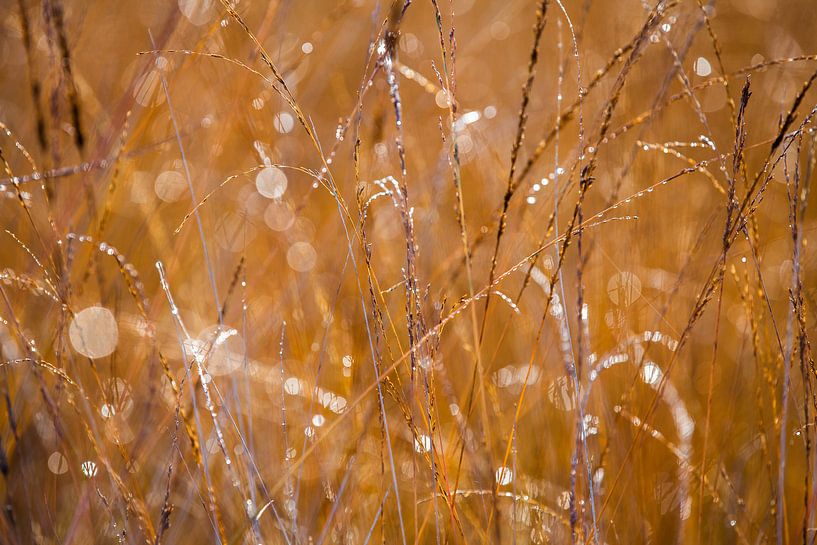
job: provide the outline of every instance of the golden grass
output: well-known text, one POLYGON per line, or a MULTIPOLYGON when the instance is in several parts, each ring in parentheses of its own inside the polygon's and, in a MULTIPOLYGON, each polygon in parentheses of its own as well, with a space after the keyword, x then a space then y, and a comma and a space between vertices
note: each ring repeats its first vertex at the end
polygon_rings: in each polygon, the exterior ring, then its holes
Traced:
POLYGON ((276 3, 192 0, 109 3, 18 0, 1 5, 0 83, 0 394, 0 534, 2 543, 778 543, 812 543, 817 535, 817 374, 812 351, 817 260, 808 239, 816 224, 810 191, 817 160, 814 19, 810 2, 770 0, 580 0, 276 3))

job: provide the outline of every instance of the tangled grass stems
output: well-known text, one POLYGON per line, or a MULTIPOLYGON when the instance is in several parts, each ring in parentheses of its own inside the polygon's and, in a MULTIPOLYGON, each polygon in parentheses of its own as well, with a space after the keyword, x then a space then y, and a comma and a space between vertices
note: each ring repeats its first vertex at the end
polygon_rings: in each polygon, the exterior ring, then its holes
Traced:
POLYGON ((815 320, 812 180, 816 164, 814 38, 808 29, 807 2, 539 1, 532 2, 346 1, 330 7, 297 3, 177 2, 167 5, 123 5, 116 14, 98 4, 17 1, 0 7, 6 30, 0 48, 0 64, 12 75, 0 87, 0 229, 0 497, 0 541, 6 543, 371 543, 809 543, 817 520, 817 372, 810 343, 815 320))

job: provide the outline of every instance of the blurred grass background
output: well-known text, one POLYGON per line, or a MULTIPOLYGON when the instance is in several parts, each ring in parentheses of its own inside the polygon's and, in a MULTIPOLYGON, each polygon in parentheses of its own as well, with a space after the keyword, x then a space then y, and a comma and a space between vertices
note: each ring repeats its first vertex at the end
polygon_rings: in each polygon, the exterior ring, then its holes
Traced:
POLYGON ((813 543, 817 521, 813 337, 817 256, 808 239, 816 223, 809 190, 815 163, 815 14, 809 0, 636 0, 340 2, 99 1, 9 0, 0 4, 0 112, 3 173, 0 183, 0 351, 3 403, 0 419, 1 535, 6 543, 813 543))

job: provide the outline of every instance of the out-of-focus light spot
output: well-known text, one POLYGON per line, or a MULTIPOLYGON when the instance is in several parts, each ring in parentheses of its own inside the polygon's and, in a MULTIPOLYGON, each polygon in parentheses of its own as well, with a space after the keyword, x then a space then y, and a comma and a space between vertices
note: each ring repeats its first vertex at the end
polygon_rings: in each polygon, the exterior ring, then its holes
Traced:
POLYGON ((183 345, 184 353, 186 358, 192 357, 196 361, 200 363, 204 362, 206 358, 207 352, 206 344, 202 340, 191 338, 183 340, 183 345))
POLYGON ((660 368, 656 364, 652 362, 647 362, 643 367, 641 372, 642 380, 647 384, 652 386, 656 385, 660 381, 662 373, 660 368))
POLYGON ((59 452, 54 451, 49 457, 47 461, 47 464, 49 471, 56 475, 60 475, 65 474, 68 470, 68 464, 66 458, 59 452))
POLYGON ((399 43, 401 50, 410 56, 414 56, 422 54, 423 48, 422 44, 415 34, 411 33, 406 33, 402 35, 399 43))
POLYGON ((213 12, 213 0, 179 0, 178 4, 181 12, 192 24, 199 26, 205 24, 211 19, 213 12))
POLYGON ((547 391, 550 402, 556 407, 562 410, 567 411, 572 410, 576 404, 576 394, 574 386, 571 380, 567 376, 562 376, 553 381, 549 386, 547 391))
POLYGON ((119 415, 106 420, 105 422, 104 429, 106 436, 110 441, 120 445, 131 442, 135 438, 135 434, 126 421, 123 416, 119 415))
POLYGON ((695 63, 694 68, 695 72, 698 76, 705 77, 710 75, 712 71, 711 65, 707 59, 703 57, 698 57, 695 63))
POLYGON ((435 98, 435 102, 439 108, 448 108, 450 104, 450 99, 449 95, 447 91, 442 89, 436 93, 435 98))
POLYGON ((245 362, 245 348, 244 341, 236 329, 223 325, 215 325, 204 329, 199 335, 197 339, 191 339, 195 348, 194 354, 198 361, 204 364, 205 372, 201 378, 205 384, 211 381, 212 377, 226 375, 236 370, 245 362))
POLYGON ((164 102, 165 98, 164 93, 160 91, 161 87, 161 78, 158 70, 154 69, 138 77, 133 89, 133 98, 141 105, 145 107, 155 106, 164 102))
POLYGON ((628 306, 637 300, 641 294, 641 281, 634 273, 623 271, 613 275, 608 282, 607 287, 608 296, 613 303, 623 306, 628 306))
POLYGON ((267 167, 258 172, 256 179, 256 187, 259 193, 265 197, 272 199, 278 199, 283 196, 287 188, 287 178, 285 173, 280 169, 276 167, 267 167))
POLYGON ((541 369, 537 366, 531 366, 529 369, 527 364, 517 366, 509 365, 498 370, 493 376, 493 380, 496 385, 501 388, 507 388, 524 385, 527 380, 527 385, 531 386, 537 383, 541 376, 541 369))
POLYGON ((151 177, 147 172, 141 171, 136 171, 131 176, 131 185, 130 198, 133 203, 140 204, 148 204, 152 199, 154 194, 152 189, 151 177))
POLYGON ((776 0, 732 0, 731 5, 737 10, 760 20, 768 20, 774 16, 778 9, 776 0))
POLYGON ((115 408, 112 406, 107 404, 103 404, 100 410, 102 417, 106 419, 111 417, 115 415, 116 413, 115 408))
POLYGON ((306 242, 296 242, 287 250, 287 262, 292 269, 299 272, 306 272, 312 269, 316 263, 317 257, 316 251, 310 243, 306 242))
POLYGON ((267 226, 272 230, 280 232, 285 231, 291 227, 295 221, 295 216, 291 206, 288 202, 282 201, 273 201, 267 207, 264 214, 264 220, 267 226))
POLYGON ((236 195, 236 201, 241 212, 249 216, 257 216, 265 211, 269 201, 256 191, 254 187, 243 186, 236 195))
POLYGON ((473 149, 473 141, 470 135, 466 133, 457 136, 456 141, 460 152, 465 155, 470 153, 473 149))
POLYGON ((425 453, 430 451, 432 446, 430 437, 426 435, 420 435, 415 438, 415 451, 419 453, 425 453))
POLYGON ((508 24, 503 21, 496 21, 491 24, 490 31, 491 37, 496 40, 505 40, 509 36, 510 32, 510 28, 508 24))
POLYGON ((184 195, 186 188, 186 183, 184 177, 180 172, 173 170, 169 170, 161 173, 156 177, 154 185, 154 190, 159 199, 167 203, 178 201, 184 195))
POLYGON ((295 119, 290 113, 286 112, 280 112, 274 117, 273 121, 273 125, 276 131, 282 134, 290 133, 293 129, 295 124, 295 119))
POLYGON ((118 377, 114 377, 105 381, 104 385, 105 397, 108 401, 107 406, 111 416, 119 415, 125 417, 129 415, 133 409, 133 394, 129 385, 124 379, 118 377))
POLYGON ((496 471, 495 477, 496 481, 499 486, 504 486, 510 484, 513 480, 514 477, 513 472, 510 468, 504 466, 500 466, 496 471))
POLYGON ((83 473, 86 477, 91 478, 97 475, 98 469, 96 464, 92 461, 86 461, 81 464, 81 469, 83 473))
POLYGON ((456 7, 456 12, 459 16, 469 11, 473 6, 476 0, 459 0, 453 3, 456 7))
POLYGON ((162 71, 167 71, 170 67, 170 63, 167 58, 162 56, 158 56, 155 60, 155 67, 162 71))
POLYGON ((114 352, 118 341, 118 329, 115 318, 111 311, 103 307, 94 306, 84 309, 75 315, 69 327, 69 339, 74 349, 79 353, 89 358, 102 358, 114 352))
POLYGON ((723 85, 716 85, 705 88, 701 94, 700 100, 703 111, 708 113, 717 111, 723 108, 727 103, 728 97, 723 85))
POLYGON ((465 113, 459 118, 455 124, 455 130, 460 130, 464 128, 468 125, 473 123, 479 120, 481 116, 479 111, 474 110, 465 113))
POLYGON ((284 385, 284 391, 291 395, 297 395, 301 393, 301 384, 299 379, 295 377, 290 377, 285 380, 284 385))
POLYGON ((239 252, 244 250, 247 246, 255 237, 257 233, 256 228, 247 219, 245 215, 233 212, 228 212, 221 217, 217 222, 215 228, 215 234, 216 242, 224 249, 231 252, 239 252))

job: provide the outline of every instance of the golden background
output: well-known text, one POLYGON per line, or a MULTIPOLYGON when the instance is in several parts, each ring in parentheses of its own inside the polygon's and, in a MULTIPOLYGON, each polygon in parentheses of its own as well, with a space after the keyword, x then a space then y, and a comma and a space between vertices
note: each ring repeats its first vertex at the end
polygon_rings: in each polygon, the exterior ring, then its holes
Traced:
POLYGON ((0 3, 0 147, 4 172, 0 181, 0 381, 3 400, 0 421, 0 534, 4 543, 813 543, 817 521, 814 335, 817 255, 809 241, 816 224, 810 185, 817 159, 814 133, 817 21, 811 0, 640 0, 328 2, 182 0, 129 2, 8 0, 0 3))

